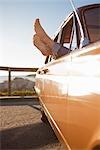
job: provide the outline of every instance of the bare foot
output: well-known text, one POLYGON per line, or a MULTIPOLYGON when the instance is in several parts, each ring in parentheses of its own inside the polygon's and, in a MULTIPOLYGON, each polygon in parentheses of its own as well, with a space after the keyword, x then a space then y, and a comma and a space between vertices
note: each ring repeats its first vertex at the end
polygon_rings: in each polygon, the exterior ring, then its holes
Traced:
POLYGON ((37 34, 36 33, 33 37, 33 44, 40 50, 42 54, 46 56, 51 55, 52 55, 52 52, 48 46, 44 43, 43 43, 37 34))
POLYGON ((54 41, 48 36, 42 27, 40 23, 39 19, 36 19, 34 26, 34 29, 36 33, 41 40, 42 41, 47 45, 50 47, 51 50, 54 44, 54 41))

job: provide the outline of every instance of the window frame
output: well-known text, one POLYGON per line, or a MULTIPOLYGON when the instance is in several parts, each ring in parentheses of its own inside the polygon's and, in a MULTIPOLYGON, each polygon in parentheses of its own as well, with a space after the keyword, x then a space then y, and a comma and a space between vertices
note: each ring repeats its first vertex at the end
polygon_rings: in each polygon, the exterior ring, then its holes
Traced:
MULTIPOLYGON (((77 44, 77 47, 75 48, 74 50, 71 50, 71 52, 74 51, 75 49, 78 49, 80 47, 80 40, 81 40, 81 37, 79 35, 82 33, 79 33, 80 32, 80 29, 78 25, 78 22, 76 16, 74 12, 72 14, 69 20, 69 18, 65 25, 63 26, 63 29, 67 25, 70 20, 73 19, 73 25, 72 25, 72 30, 73 28, 75 29, 73 31, 71 30, 71 36, 70 36, 70 45, 69 48, 71 48, 72 42, 73 42, 73 33, 74 33, 74 31, 76 32, 76 42, 77 42, 76 44, 77 44), (72 33, 73 32, 73 33, 72 33)), ((62 37, 62 40, 61 42, 63 46, 63 41, 64 41, 64 33, 63 33, 63 35, 62 35, 63 37, 62 37)), ((64 32, 64 31, 61 31, 64 32)))
POLYGON ((93 43, 97 41, 91 42, 91 40, 90 35, 88 29, 85 16, 85 12, 88 10, 91 10, 96 8, 100 8, 100 5, 93 5, 95 6, 91 6, 89 7, 84 9, 82 13, 82 18, 84 22, 84 27, 86 30, 87 35, 89 40, 89 43, 93 43))
MULTIPOLYGON (((54 39, 54 41, 63 45, 64 35, 64 28, 68 23, 71 19, 73 19, 73 23, 76 31, 76 35, 77 39, 76 37, 77 44, 77 48, 75 49, 78 49, 80 45, 80 41, 79 37, 80 27, 79 29, 78 24, 76 16, 74 12, 72 13, 71 13, 67 19, 66 18, 66 22, 65 20, 61 27, 54 39)), ((52 59, 53 59, 51 55, 50 55, 46 57, 45 64, 46 64, 52 61, 52 59)), ((72 42, 73 41, 70 41, 70 46, 72 42)), ((73 29, 73 24, 72 27, 73 29)))

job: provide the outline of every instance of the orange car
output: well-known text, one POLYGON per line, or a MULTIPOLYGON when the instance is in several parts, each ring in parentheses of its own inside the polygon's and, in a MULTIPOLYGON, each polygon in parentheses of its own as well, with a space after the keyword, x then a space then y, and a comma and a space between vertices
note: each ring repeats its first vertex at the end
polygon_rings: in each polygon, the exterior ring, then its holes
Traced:
POLYGON ((55 132, 59 140, 63 142, 65 146, 65 149, 80 150, 100 150, 100 40, 100 4, 91 4, 93 5, 84 6, 71 13, 64 21, 60 27, 56 35, 55 36, 54 40, 71 49, 71 52, 55 60, 50 56, 46 57, 45 66, 41 68, 37 71, 36 78, 35 88, 39 98, 43 111, 43 115, 42 120, 46 120, 43 118, 46 116, 55 132))

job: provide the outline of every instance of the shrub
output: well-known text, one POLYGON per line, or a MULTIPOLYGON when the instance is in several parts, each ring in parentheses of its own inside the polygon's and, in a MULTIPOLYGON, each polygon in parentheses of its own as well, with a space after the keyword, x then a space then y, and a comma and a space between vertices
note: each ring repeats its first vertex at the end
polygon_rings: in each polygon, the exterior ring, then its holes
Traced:
MULTIPOLYGON (((15 91, 11 92, 11 96, 32 96, 36 94, 34 90, 32 91, 24 90, 26 91, 15 91)), ((8 96, 8 92, 0 92, 0 96, 8 96)))

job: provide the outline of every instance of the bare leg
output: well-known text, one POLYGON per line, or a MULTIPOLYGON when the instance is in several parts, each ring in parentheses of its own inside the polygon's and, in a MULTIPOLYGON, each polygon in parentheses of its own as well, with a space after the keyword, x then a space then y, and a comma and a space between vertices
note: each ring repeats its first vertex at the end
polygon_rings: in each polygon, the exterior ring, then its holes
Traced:
POLYGON ((43 55, 48 56, 48 55, 52 55, 52 52, 48 46, 44 43, 43 43, 37 34, 35 34, 33 38, 33 42, 36 47, 41 51, 43 55))
POLYGON ((47 45, 50 47, 51 50, 54 44, 54 41, 48 36, 42 27, 40 23, 39 19, 36 19, 34 26, 34 29, 36 33, 41 40, 42 41, 47 45))

